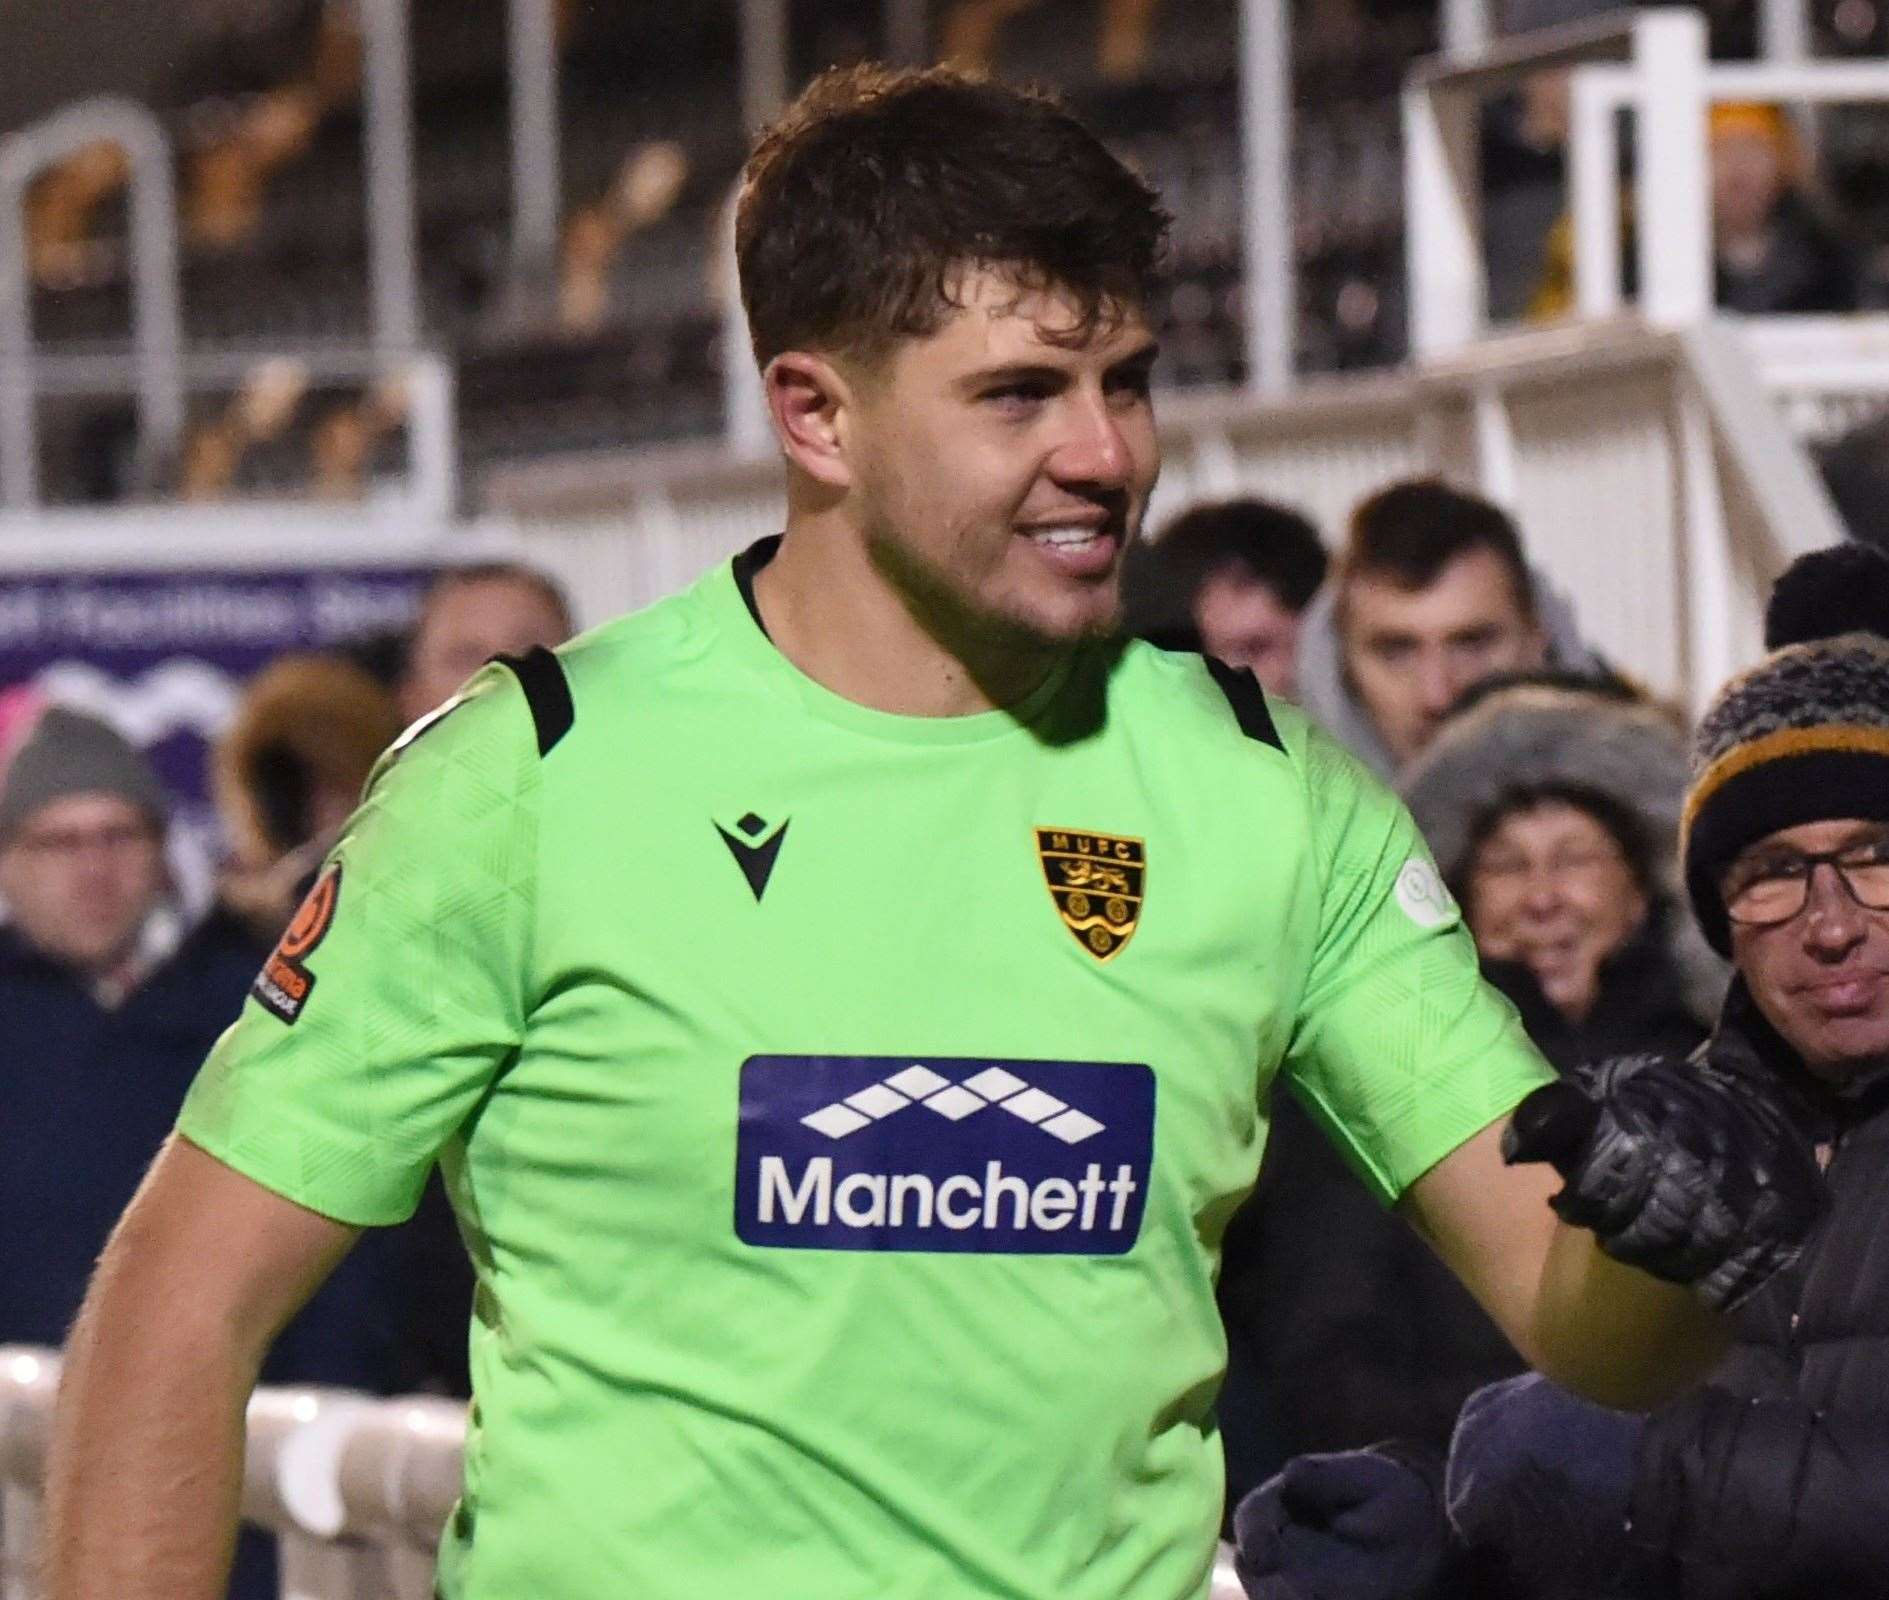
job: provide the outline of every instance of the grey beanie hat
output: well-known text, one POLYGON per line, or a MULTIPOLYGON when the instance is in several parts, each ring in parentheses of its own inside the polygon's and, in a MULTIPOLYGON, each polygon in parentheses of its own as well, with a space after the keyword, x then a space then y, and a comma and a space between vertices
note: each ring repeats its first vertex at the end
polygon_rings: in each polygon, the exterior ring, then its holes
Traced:
POLYGON ((67 707, 53 706, 44 711, 9 763, 0 784, 0 844, 4 844, 35 812, 54 800, 78 794, 105 794, 118 797, 145 812, 161 828, 169 811, 164 790, 147 760, 107 723, 67 707))

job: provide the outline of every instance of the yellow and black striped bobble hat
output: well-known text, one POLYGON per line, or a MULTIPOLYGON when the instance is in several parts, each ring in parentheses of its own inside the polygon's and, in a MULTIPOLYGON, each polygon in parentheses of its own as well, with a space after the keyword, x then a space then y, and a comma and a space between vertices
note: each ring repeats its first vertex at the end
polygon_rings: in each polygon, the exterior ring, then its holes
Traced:
POLYGON ((1681 843, 1687 889, 1705 937, 1722 953, 1730 953, 1730 929, 1719 888, 1723 872, 1747 846, 1779 830, 1811 822, 1852 818, 1889 821, 1889 560, 1869 546, 1846 545, 1801 556, 1778 581, 1766 614, 1767 657, 1725 684, 1703 717, 1694 740, 1692 776, 1682 816, 1681 843))

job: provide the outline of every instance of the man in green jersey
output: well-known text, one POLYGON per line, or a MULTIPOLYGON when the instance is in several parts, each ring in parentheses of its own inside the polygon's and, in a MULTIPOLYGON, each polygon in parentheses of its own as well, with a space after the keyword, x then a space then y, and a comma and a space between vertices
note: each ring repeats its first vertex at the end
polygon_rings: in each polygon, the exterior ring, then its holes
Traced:
MULTIPOLYGON (((950 74, 857 70, 823 77, 756 147, 737 226, 745 298, 788 485, 787 529, 672 599, 549 653, 490 668, 396 749, 191 1095, 178 1129, 109 1247, 72 1342, 52 1473, 51 1552, 56 1600, 193 1600, 216 1593, 237 1503, 243 1399, 272 1332, 363 1228, 404 1218, 437 1160, 478 1271, 465 1491, 441 1546, 445 1600, 665 1600, 740 1593, 825 1600, 1190 1600, 1204 1593, 1221 1499, 1212 1399, 1225 1354, 1211 1296, 1221 1230, 1254 1179, 1274 1079, 1289 1082, 1373 1189, 1426 1233, 1533 1362, 1604 1400, 1662 1395, 1716 1353, 1718 1321, 1696 1296, 1610 1260, 1548 1208, 1554 1175, 1500 1159, 1501 1122, 1548 1074, 1478 972, 1458 915, 1401 806, 1332 741, 1217 662, 1116 640, 1117 573, 1157 473, 1148 318, 1165 220, 1150 191, 1053 102, 950 74)), ((1722 1153, 1580 1101, 1594 1134, 1537 1136, 1587 1193, 1583 1149, 1607 1150, 1605 1230, 1631 1231, 1620 1178, 1657 1169, 1682 1199, 1722 1153)), ((1642 1258, 1688 1246, 1682 1277, 1713 1265, 1682 1203, 1642 1258)))

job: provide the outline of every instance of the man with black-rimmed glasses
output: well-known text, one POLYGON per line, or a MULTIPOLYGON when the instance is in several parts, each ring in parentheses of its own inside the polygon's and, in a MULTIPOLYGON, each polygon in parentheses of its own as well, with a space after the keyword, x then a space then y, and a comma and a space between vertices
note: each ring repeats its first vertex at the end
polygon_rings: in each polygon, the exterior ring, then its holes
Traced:
MULTIPOLYGON (((1735 1344, 1701 1387, 1644 1415, 1592 1406, 1534 1374, 1492 1385, 1471 1396, 1457 1422, 1440 1507, 1368 1554, 1379 1586, 1353 1582, 1346 1595, 1493 1600, 1783 1600, 1884 1594, 1889 1565, 1889 1256, 1880 1243, 1889 1206, 1889 561, 1858 545, 1806 556, 1781 580, 1766 622, 1772 654, 1723 688, 1701 723, 1682 829, 1687 886, 1703 930, 1737 972, 1714 1036, 1689 1063, 1633 1057, 1584 1068, 1517 1114, 1525 1154, 1542 1153, 1572 1173, 1555 1205, 1565 1218, 1600 1218, 1635 1201, 1621 1155, 1639 1136, 1633 1118, 1659 1093, 1680 1100, 1707 1081, 1775 1092, 1822 1171, 1823 1209, 1798 1260, 1758 1287, 1745 1280, 1735 1252, 1704 1284, 1718 1301, 1737 1306, 1735 1344), (1408 1581, 1425 1550, 1433 1574, 1446 1536, 1454 1544, 1445 1579, 1408 1581), (1582 1115, 1580 1089, 1604 1103, 1582 1115)), ((1243 1512, 1244 1560, 1308 1600, 1322 1600, 1325 1574, 1355 1571, 1360 1549, 1305 1513, 1306 1476, 1355 1484, 1375 1474, 1374 1500, 1388 1507, 1397 1484, 1384 1451, 1296 1462, 1243 1512)), ((1720 1150, 1718 1167, 1764 1197, 1803 1187, 1788 1172, 1720 1150)), ((1654 1180, 1662 1197, 1641 1216, 1684 1215, 1691 1203, 1682 1186, 1654 1180)))

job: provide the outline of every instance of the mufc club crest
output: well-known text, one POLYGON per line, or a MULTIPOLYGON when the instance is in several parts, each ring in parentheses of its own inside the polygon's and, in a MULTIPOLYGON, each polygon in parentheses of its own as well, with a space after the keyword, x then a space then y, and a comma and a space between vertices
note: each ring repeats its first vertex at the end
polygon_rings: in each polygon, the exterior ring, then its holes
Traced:
POLYGON ((1145 889, 1146 858, 1143 840, 1076 830, 1036 828, 1037 851, 1052 899, 1065 926, 1083 949, 1101 962, 1116 956, 1133 935, 1141 915, 1145 889))

